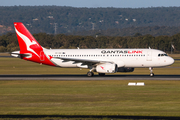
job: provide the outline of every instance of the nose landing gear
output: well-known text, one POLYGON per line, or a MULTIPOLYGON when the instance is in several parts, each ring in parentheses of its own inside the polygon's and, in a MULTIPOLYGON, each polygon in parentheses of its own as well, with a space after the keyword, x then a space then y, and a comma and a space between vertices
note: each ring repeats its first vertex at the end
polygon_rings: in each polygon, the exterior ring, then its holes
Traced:
POLYGON ((154 76, 153 69, 152 67, 149 67, 150 73, 150 77, 153 77, 154 76))

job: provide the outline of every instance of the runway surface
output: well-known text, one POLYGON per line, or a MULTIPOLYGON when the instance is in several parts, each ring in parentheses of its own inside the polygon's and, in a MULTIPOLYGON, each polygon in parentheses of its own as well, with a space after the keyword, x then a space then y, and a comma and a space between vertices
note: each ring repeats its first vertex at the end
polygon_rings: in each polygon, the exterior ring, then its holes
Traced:
POLYGON ((156 75, 153 77, 148 76, 150 75, 108 75, 101 77, 103 76, 100 76, 96 75, 92 77, 88 77, 85 75, 0 75, 0 80, 58 80, 62 81, 64 80, 69 81, 73 81, 82 80, 80 81, 87 80, 180 80, 180 75, 156 75))

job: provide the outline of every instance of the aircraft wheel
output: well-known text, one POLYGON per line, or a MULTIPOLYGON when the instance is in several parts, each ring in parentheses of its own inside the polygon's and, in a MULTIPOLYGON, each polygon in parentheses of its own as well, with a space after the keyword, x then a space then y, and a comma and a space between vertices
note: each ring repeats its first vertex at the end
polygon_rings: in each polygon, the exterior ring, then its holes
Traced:
POLYGON ((99 76, 105 76, 105 73, 99 73, 99 76))
POLYGON ((150 73, 150 77, 153 77, 154 76, 153 69, 152 67, 149 67, 150 73))
POLYGON ((94 73, 89 71, 87 74, 88 77, 90 77, 94 76, 94 73))
POLYGON ((150 73, 150 77, 153 77, 154 75, 154 73, 150 73))

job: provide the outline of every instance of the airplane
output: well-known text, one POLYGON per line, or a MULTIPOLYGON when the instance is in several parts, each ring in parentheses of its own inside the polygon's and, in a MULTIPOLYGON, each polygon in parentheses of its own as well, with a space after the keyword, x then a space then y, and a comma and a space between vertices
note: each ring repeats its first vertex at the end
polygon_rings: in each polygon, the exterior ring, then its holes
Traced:
POLYGON ((42 64, 59 67, 66 68, 84 68, 89 69, 89 71, 86 75, 90 77, 94 75, 93 71, 94 72, 98 72, 99 76, 103 76, 107 73, 126 72, 133 72, 135 67, 136 68, 149 68, 150 72, 150 76, 154 77, 153 68, 159 67, 163 67, 168 66, 174 63, 174 59, 170 57, 164 52, 160 50, 154 49, 148 48, 150 49, 47 49, 41 46, 27 29, 22 22, 14 22, 14 25, 19 45, 20 49, 20 51, 15 51, 10 54, 15 57, 19 57, 22 59, 42 64))

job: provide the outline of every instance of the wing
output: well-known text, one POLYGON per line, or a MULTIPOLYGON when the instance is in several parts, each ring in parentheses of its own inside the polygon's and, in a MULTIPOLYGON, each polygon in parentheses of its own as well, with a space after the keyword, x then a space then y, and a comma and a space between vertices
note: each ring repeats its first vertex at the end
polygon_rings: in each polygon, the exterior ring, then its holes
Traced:
POLYGON ((112 61, 108 61, 96 60, 83 59, 71 58, 55 57, 52 58, 64 60, 61 62, 65 62, 74 61, 73 65, 74 64, 78 63, 82 63, 82 65, 93 65, 101 63, 114 63, 112 61))

